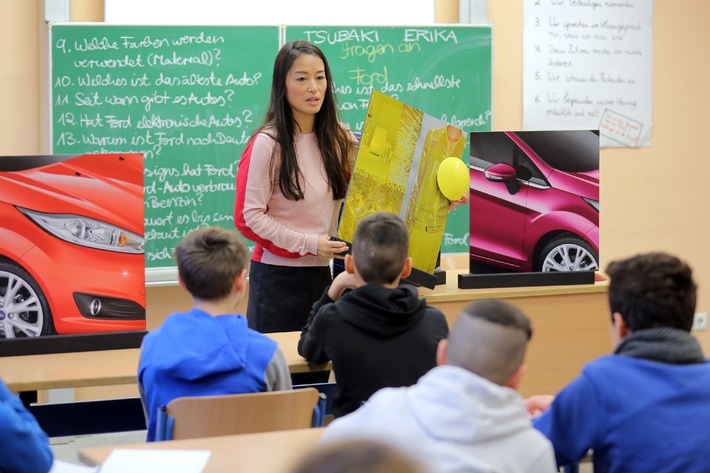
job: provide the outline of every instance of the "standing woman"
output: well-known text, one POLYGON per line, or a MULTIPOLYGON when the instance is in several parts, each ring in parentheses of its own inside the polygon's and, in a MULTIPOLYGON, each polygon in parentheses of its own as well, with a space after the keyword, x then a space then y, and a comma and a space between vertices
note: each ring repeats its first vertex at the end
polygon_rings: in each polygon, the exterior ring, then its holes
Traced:
POLYGON ((250 266, 247 317, 250 327, 263 333, 302 330, 312 305, 332 281, 329 264, 330 259, 347 251, 346 243, 330 241, 329 236, 335 235, 340 205, 345 196, 356 153, 357 142, 351 131, 340 121, 329 65, 322 51, 310 42, 298 40, 284 44, 275 59, 271 94, 264 124, 255 132, 240 159, 236 181, 235 224, 243 236, 256 243, 250 266))

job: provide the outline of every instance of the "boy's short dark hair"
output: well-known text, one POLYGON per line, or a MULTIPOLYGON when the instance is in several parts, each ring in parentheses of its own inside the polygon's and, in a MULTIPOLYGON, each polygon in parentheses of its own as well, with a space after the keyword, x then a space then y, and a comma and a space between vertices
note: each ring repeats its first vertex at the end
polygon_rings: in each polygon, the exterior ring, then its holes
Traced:
POLYGON ((249 259, 248 249, 245 244, 236 233, 219 227, 203 227, 188 233, 177 246, 174 251, 179 275, 187 290, 193 297, 203 300, 219 300, 229 295, 236 277, 247 267, 249 259))
POLYGON ((691 331, 696 306, 697 286, 693 280, 691 268, 677 257, 661 252, 654 252, 635 256, 625 259, 612 262, 607 267, 606 272, 610 278, 609 289, 609 305, 612 313, 619 312, 623 318, 628 329, 632 332, 653 327, 671 327, 691 331))
POLYGON ((392 283, 400 276, 408 255, 409 243, 409 235, 403 222, 397 215, 386 212, 376 212, 361 219, 357 226, 352 243, 352 253, 357 271, 365 283, 388 284, 392 283))

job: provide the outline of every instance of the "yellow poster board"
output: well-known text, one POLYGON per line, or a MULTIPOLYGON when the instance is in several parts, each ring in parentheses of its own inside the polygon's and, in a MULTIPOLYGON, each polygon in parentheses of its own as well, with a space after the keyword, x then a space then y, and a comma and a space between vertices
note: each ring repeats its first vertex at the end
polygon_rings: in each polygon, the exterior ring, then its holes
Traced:
POLYGON ((397 214, 403 219, 410 233, 410 254, 415 268, 428 273, 434 273, 449 210, 449 200, 442 194, 437 183, 437 170, 442 161, 449 157, 462 158, 466 137, 462 130, 377 91, 373 91, 364 125, 356 162, 345 203, 339 229, 339 237, 351 242, 357 222, 362 218, 376 211, 385 211, 397 214))

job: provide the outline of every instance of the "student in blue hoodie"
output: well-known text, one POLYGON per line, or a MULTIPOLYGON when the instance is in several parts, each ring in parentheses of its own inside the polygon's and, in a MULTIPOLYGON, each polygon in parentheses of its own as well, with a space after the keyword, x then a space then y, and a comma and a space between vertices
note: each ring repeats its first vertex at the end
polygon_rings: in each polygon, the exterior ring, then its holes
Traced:
POLYGON ((675 256, 661 252, 653 252, 611 262, 606 271, 610 279, 608 290, 612 340, 615 346, 614 353, 589 362, 578 377, 560 391, 556 396, 533 396, 526 401, 532 415, 541 414, 532 422, 553 444, 558 465, 577 462, 592 449, 594 473, 704 473, 710 471, 707 454, 710 443, 710 364, 694 336, 690 333, 696 308, 697 289, 690 266, 675 256))
POLYGON ((53 465, 53 456, 47 436, 30 412, 25 408, 19 398, 9 390, 5 384, 0 379, 0 440, 0 472, 7 473, 47 473, 53 465))
POLYGON ((406 227, 397 214, 378 212, 363 218, 358 224, 352 241, 352 255, 345 255, 345 271, 339 274, 314 305, 299 341, 298 352, 309 361, 320 364, 331 359, 337 383, 332 410, 336 418, 354 411, 376 391, 385 387, 410 386, 436 365, 437 343, 448 336, 448 325, 443 313, 419 298, 416 286, 398 284, 411 273, 412 263, 408 256, 409 240, 406 227))
POLYGON ((147 334, 143 341, 138 371, 139 386, 148 424, 147 441, 155 441, 158 409, 176 398, 186 396, 231 394, 292 389, 291 376, 283 354, 274 340, 248 328, 246 318, 242 315, 234 313, 246 290, 246 276, 249 257, 247 248, 235 232, 215 227, 204 227, 191 232, 174 248, 180 283, 192 296, 194 307, 188 312, 172 314, 156 329, 147 334))

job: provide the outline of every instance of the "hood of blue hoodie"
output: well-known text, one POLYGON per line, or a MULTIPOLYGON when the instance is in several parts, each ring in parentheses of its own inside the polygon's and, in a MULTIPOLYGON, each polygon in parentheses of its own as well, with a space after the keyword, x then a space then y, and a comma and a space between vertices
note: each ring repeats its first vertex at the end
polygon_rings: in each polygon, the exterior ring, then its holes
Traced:
POLYGON ((150 363, 156 370, 174 378, 192 381, 212 375, 229 371, 240 371, 245 365, 247 345, 246 340, 248 328, 246 318, 240 315, 227 315, 213 316, 201 310, 193 308, 190 312, 173 314, 167 318, 160 327, 145 336, 153 339, 150 363), (157 336, 157 331, 161 331, 161 337, 157 336))
POLYGON ((335 306, 344 321, 359 328, 363 331, 382 338, 390 338, 398 335, 418 323, 425 314, 426 306, 426 301, 419 298, 417 290, 413 285, 402 285, 395 288, 389 288, 376 284, 366 284, 343 295, 335 306))

